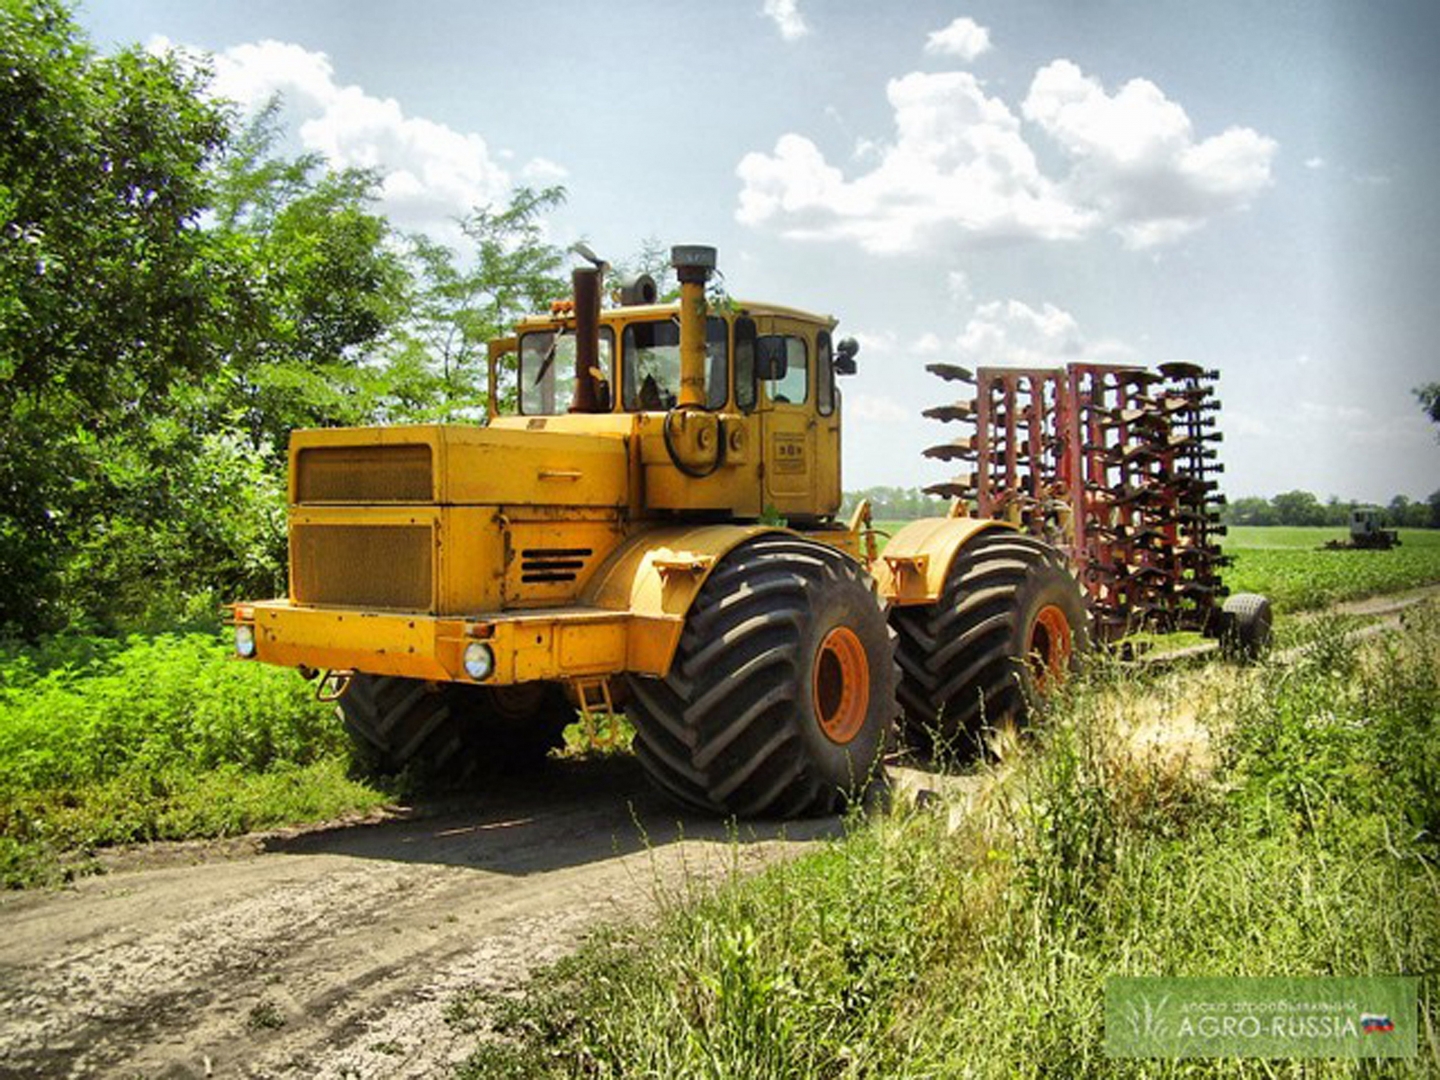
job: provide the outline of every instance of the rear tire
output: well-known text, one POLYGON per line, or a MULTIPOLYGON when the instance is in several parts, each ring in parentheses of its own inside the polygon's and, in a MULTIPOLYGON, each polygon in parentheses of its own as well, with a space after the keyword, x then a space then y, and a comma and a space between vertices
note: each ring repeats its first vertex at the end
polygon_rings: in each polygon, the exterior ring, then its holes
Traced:
POLYGON ((463 780, 486 766, 498 770, 533 767, 563 741, 563 729, 576 715, 558 684, 536 683, 513 687, 487 687, 458 684, 431 684, 422 680, 356 673, 339 703, 340 716, 355 745, 362 769, 376 775, 394 775, 408 769, 426 780, 449 782, 463 780))
POLYGON ((833 548, 784 533, 753 538, 730 552, 713 571, 692 604, 669 674, 663 679, 629 676, 635 753, 657 787, 681 803, 704 811, 748 817, 787 817, 831 813, 882 780, 881 754, 898 710, 892 640, 869 578, 857 564, 833 548))
POLYGON ((901 670, 900 696, 908 732, 918 741, 954 751, 977 748, 982 727, 995 727, 1007 719, 1023 723, 1029 701, 1048 692, 1078 666, 1079 658, 1088 647, 1088 617, 1080 589, 1056 550, 1026 535, 1008 531, 981 534, 959 553, 951 567, 941 598, 932 605, 893 608, 890 620, 897 633, 897 657, 901 670))

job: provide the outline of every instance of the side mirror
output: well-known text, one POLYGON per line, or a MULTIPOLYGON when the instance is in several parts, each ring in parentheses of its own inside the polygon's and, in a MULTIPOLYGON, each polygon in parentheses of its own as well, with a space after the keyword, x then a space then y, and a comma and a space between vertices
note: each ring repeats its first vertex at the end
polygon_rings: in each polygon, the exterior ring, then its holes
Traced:
POLYGON ((855 375, 858 369, 856 359, 859 349, 859 344, 855 339, 846 337, 836 345, 836 356, 833 363, 835 374, 840 375, 855 375))
POLYGON ((788 356, 785 337, 778 335, 760 337, 757 342, 756 359, 756 373, 758 380, 773 381, 784 378, 788 370, 788 356))

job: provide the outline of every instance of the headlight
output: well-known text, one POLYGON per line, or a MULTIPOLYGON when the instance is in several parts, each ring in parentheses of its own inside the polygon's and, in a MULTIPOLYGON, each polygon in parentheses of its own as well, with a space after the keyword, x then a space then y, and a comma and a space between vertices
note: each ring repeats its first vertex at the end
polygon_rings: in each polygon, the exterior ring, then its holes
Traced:
POLYGON ((256 644, 254 628, 251 624, 238 624, 235 628, 235 646, 237 654, 243 658, 250 658, 254 656, 256 651, 256 644))
POLYGON ((486 643, 472 642, 465 649, 463 661, 466 672, 476 681, 482 681, 489 677, 494 669, 494 653, 486 643))

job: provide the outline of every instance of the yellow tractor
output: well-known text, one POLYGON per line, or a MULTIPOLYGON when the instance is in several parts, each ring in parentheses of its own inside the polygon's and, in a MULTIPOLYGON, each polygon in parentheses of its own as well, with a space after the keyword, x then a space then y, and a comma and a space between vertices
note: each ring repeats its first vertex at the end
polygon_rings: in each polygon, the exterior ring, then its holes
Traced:
POLYGON ((238 655, 333 678, 346 726, 381 767, 449 769, 544 754, 576 714, 630 717, 636 754, 656 786, 688 806, 744 817, 829 813, 877 781, 892 727, 902 714, 912 728, 951 739, 1022 709, 1025 695, 1068 670, 1086 639, 1086 610, 1077 584, 1054 549, 999 522, 956 515, 909 523, 878 557, 865 506, 841 523, 841 399, 835 377, 855 371, 855 343, 834 340, 835 319, 775 305, 706 299, 716 250, 697 246, 672 249, 680 300, 657 304, 652 281, 631 282, 612 306, 602 306, 603 267, 576 269, 573 296, 491 344, 488 424, 297 430, 289 448, 289 597, 234 606, 238 655))

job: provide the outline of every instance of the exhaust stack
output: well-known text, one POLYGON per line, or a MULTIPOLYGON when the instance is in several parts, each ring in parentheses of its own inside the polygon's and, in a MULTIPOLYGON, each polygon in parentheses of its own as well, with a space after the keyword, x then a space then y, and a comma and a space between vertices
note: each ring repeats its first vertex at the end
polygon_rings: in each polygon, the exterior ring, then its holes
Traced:
POLYGON ((599 344, 602 267, 580 267, 573 270, 572 279, 576 324, 575 387, 569 413, 592 413, 601 411, 600 395, 597 390, 595 372, 599 367, 599 344))

